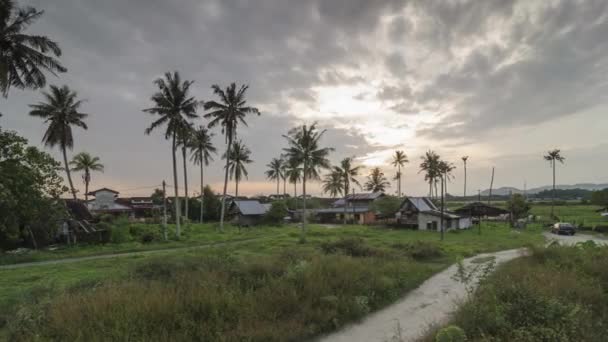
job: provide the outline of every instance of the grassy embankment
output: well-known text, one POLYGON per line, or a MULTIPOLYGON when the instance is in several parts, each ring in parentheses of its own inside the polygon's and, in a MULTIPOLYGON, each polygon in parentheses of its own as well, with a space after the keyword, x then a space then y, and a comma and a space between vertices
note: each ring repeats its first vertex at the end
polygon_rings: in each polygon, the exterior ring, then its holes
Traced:
MULTIPOLYGON (((514 232, 500 224, 488 224, 479 236, 475 230, 446 234, 446 240, 439 244, 438 233, 354 226, 332 229, 314 226, 310 229, 307 244, 298 244, 298 230, 294 227, 273 228, 261 227, 248 232, 228 231, 225 236, 255 234, 259 239, 203 249, 165 251, 160 254, 78 262, 70 264, 29 267, 25 269, 0 270, 1 336, 14 340, 32 340, 35 334, 43 340, 108 340, 129 338, 133 340, 242 340, 279 341, 304 339, 330 331, 394 301, 432 275, 452 263, 460 256, 543 243, 539 227, 533 227, 523 232, 514 232)), ((192 225, 192 236, 205 233, 209 228, 192 225)))
MULTIPOLYGON (((535 249, 532 256, 515 260, 499 268, 499 270, 485 280, 469 302, 464 304, 451 320, 452 332, 463 329, 467 341, 605 341, 608 334, 608 254, 608 247, 598 247, 591 244, 584 247, 552 247, 535 249)), ((426 340, 435 342, 435 332, 430 332, 426 340)))

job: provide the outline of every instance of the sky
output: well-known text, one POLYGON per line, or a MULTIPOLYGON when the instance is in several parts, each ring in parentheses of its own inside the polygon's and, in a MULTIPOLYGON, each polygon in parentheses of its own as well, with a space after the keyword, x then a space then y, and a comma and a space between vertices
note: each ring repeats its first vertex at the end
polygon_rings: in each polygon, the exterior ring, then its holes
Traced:
MULTIPOLYGON (((143 133, 155 117, 141 111, 151 106, 150 96, 156 91, 153 81, 168 71, 178 70, 184 79, 193 80, 192 95, 202 101, 215 99, 210 85, 249 84, 248 103, 263 113, 247 120, 249 125, 238 129, 239 138, 252 150, 254 163, 249 166, 249 178, 238 187, 245 196, 276 192, 276 184, 265 179, 266 164, 287 145, 282 135, 295 126, 316 121, 326 132, 321 145, 336 148, 329 158, 334 163, 351 155, 364 167, 361 183, 372 167, 380 166, 390 180, 396 172, 389 159, 396 149, 405 151, 410 161, 403 171, 403 191, 410 195, 424 195, 428 188, 419 169, 421 154, 432 149, 457 167, 447 191, 459 195, 464 191, 462 156, 468 156, 468 194, 489 187, 492 166, 496 169, 494 186, 534 187, 551 184, 551 168, 542 155, 551 149, 560 148, 567 161, 557 169, 557 184, 608 181, 608 1, 427 0, 423 1, 358 0, 20 0, 20 4, 45 10, 44 16, 28 29, 28 33, 46 35, 59 43, 63 51, 61 60, 69 73, 48 77, 49 84, 69 85, 86 101, 81 109, 88 114, 88 131, 75 129, 75 146, 70 155, 84 150, 101 158, 106 172, 93 175, 91 188, 108 187, 119 191, 122 196, 147 195, 164 180, 172 184, 171 147, 160 130, 148 136, 143 133)), ((39 91, 12 89, 7 99, 0 98, 0 127, 20 133, 38 147, 45 128, 43 121, 28 115, 28 105, 42 100, 39 91)), ((206 170, 206 181, 219 191, 223 180, 223 164, 219 157, 206 170)), ((189 166, 190 188, 196 190, 200 184, 197 166, 189 166)), ((226 143, 217 129, 213 140, 221 152, 226 143)), ((308 187, 312 194, 321 195, 319 182, 308 187)), ((194 120, 196 126, 208 124, 203 118, 194 120)), ((84 189, 79 176, 74 177, 77 186, 84 189)), ((396 192, 396 182, 387 192, 396 192)), ((59 159, 59 151, 49 151, 59 159)))

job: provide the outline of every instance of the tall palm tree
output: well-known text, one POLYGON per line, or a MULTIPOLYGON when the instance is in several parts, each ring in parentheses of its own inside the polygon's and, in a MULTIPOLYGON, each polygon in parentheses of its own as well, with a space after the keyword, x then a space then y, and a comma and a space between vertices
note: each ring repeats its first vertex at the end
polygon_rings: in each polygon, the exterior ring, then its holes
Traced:
POLYGON ((53 74, 67 72, 66 68, 61 65, 58 60, 50 56, 61 57, 61 50, 57 43, 44 36, 30 35, 23 33, 28 27, 43 15, 44 11, 39 11, 32 7, 17 8, 13 0, 0 0, 0 90, 6 98, 11 86, 21 89, 29 88, 34 89, 43 88, 46 84, 46 78, 43 72, 45 70, 53 74))
POLYGON ((553 149, 555 150, 548 151, 544 158, 547 161, 549 161, 552 168, 553 174, 552 196, 551 215, 553 218, 554 214, 555 191, 556 183, 556 162, 558 161, 563 164, 565 159, 566 158, 561 155, 561 151, 558 149, 553 149))
POLYGON ((284 175, 294 186, 294 194, 295 208, 297 211, 297 183, 301 180, 302 174, 302 169, 298 161, 290 158, 286 158, 284 175))
POLYGON ((190 145, 194 129, 192 123, 184 120, 178 129, 178 146, 180 146, 182 151, 183 168, 184 178, 184 215, 186 222, 189 218, 189 201, 188 188, 187 165, 187 151, 190 145))
POLYGON ((467 162, 469 157, 468 156, 464 156, 460 158, 462 159, 464 166, 464 189, 463 196, 465 199, 466 201, 467 180, 467 162))
POLYGON ((85 184, 85 201, 88 202, 88 192, 89 186, 91 179, 91 171, 103 172, 104 168, 103 164, 100 163, 99 157, 92 157, 89 153, 85 152, 80 152, 74 156, 70 164, 72 167, 72 171, 77 172, 84 172, 83 176, 83 180, 85 184))
POLYGON ((200 166, 200 200, 201 204, 200 209, 200 223, 203 224, 204 204, 204 166, 208 166, 213 159, 212 154, 217 154, 217 150, 211 141, 214 134, 209 132, 207 128, 203 126, 199 126, 199 128, 194 131, 190 142, 191 156, 191 161, 200 166))
POLYGON ((347 211, 347 198, 349 194, 350 184, 353 183, 360 187, 360 184, 356 178, 363 167, 353 165, 354 157, 347 157, 341 161, 339 166, 334 166, 334 172, 340 174, 342 179, 343 184, 344 206, 343 220, 343 224, 347 223, 346 213, 347 211))
POLYGON ((448 191, 447 184, 448 186, 449 181, 453 179, 454 177, 452 173, 452 172, 456 167, 455 165, 449 162, 445 161, 440 161, 439 166, 438 166, 440 178, 444 181, 444 185, 443 190, 444 195, 447 195, 448 191))
POLYGON ((323 180, 323 192, 329 194, 332 198, 336 198, 339 195, 343 193, 344 188, 344 184, 342 174, 336 170, 332 170, 330 173, 326 174, 323 180))
POLYGON ((281 176, 283 183, 283 194, 286 198, 287 192, 286 186, 287 182, 287 175, 286 175, 288 168, 288 162, 287 158, 283 155, 281 155, 282 166, 281 169, 281 176))
MULTIPOLYGON (((248 87, 247 85, 243 85, 237 90, 236 84, 234 82, 223 91, 217 84, 212 86, 213 91, 219 98, 219 102, 213 101, 206 102, 204 106, 205 110, 211 110, 211 112, 205 114, 205 118, 210 118, 211 120, 208 126, 211 128, 220 125, 222 128, 222 134, 224 134, 226 143, 226 154, 231 150, 233 141, 236 137, 237 131, 237 126, 239 122, 247 127, 246 119, 247 114, 253 114, 260 115, 259 109, 253 107, 247 106, 245 97, 248 87)), ((221 204, 220 227, 220 231, 223 231, 224 218, 225 214, 225 203, 228 181, 228 166, 229 160, 227 157, 226 161, 223 194, 221 204)))
POLYGON ((398 186, 398 197, 401 197, 401 175, 402 177, 401 167, 405 164, 409 162, 409 161, 404 151, 398 150, 397 152, 396 150, 392 160, 392 165, 398 168, 397 174, 398 186))
POLYGON ((435 182, 439 176, 438 166, 439 164, 439 156, 434 151, 430 150, 425 153, 425 155, 421 157, 422 161, 420 165, 420 172, 425 172, 425 179, 429 184, 429 196, 433 198, 433 191, 432 187, 435 182))
POLYGON ((228 160, 228 166, 230 178, 235 180, 235 198, 238 198, 238 190, 239 182, 244 178, 242 177, 248 178, 248 172, 245 166, 253 162, 250 157, 251 153, 250 149, 246 146, 240 140, 234 142, 230 151, 226 157, 226 155, 222 156, 228 160))
POLYGON ((46 146, 52 147, 59 145, 63 155, 65 169, 72 194, 74 199, 77 199, 76 192, 72 180, 66 150, 73 148, 74 143, 72 131, 72 126, 80 127, 86 130, 88 128, 84 120, 89 115, 78 111, 83 102, 77 99, 77 93, 69 89, 67 85, 60 87, 51 84, 49 92, 41 92, 46 100, 30 106, 31 110, 29 114, 38 117, 45 119, 45 123, 48 123, 48 127, 43 137, 43 141, 46 146))
POLYGON ((287 139, 288 147, 284 149, 286 156, 295 163, 302 166, 302 182, 303 204, 303 222, 301 232, 301 241, 304 242, 305 238, 307 218, 306 199, 306 183, 307 179, 318 180, 320 169, 327 169, 331 166, 327 157, 334 148, 319 147, 320 141, 326 131, 325 130, 317 131, 316 122, 309 126, 305 125, 293 129, 286 135, 282 135, 287 139))
POLYGON ((384 174, 379 167, 377 167, 372 169, 369 175, 367 176, 368 180, 365 184, 364 188, 368 191, 376 192, 380 192, 384 193, 386 189, 390 184, 384 174))
POLYGON ((198 101, 193 97, 189 97, 189 90, 193 81, 182 81, 178 72, 171 73, 167 72, 163 78, 159 78, 153 82, 160 89, 150 98, 155 106, 142 111, 161 117, 156 120, 145 130, 145 134, 149 135, 153 130, 163 125, 166 125, 165 134, 165 139, 172 139, 172 154, 175 203, 176 237, 179 238, 181 233, 180 221, 179 217, 181 213, 179 199, 177 165, 176 151, 178 144, 178 135, 180 129, 188 119, 197 118, 196 112, 198 105, 198 101))
POLYGON ((273 158, 270 163, 265 166, 269 167, 265 173, 268 179, 272 180, 276 180, 277 184, 277 188, 276 192, 278 196, 280 192, 280 182, 284 177, 283 172, 284 166, 282 158, 273 158))

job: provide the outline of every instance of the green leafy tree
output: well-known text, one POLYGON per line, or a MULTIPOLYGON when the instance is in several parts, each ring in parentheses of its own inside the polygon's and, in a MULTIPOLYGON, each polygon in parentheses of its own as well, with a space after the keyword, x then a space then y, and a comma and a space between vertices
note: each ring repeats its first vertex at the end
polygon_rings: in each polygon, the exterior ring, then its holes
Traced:
POLYGON ((390 184, 384 174, 379 167, 377 167, 372 169, 370 173, 367 177, 368 179, 364 186, 365 190, 373 192, 380 192, 384 193, 386 189, 390 184))
POLYGON ((8 249, 22 246, 30 242, 34 246, 47 242, 51 242, 54 237, 57 222, 59 218, 64 217, 65 208, 58 198, 68 189, 62 185, 62 179, 57 172, 61 164, 53 159, 50 155, 35 148, 27 145, 27 140, 19 136, 14 132, 0 130, 0 249, 8 249))
POLYGON ((341 173, 336 171, 337 170, 332 170, 330 173, 326 174, 323 180, 322 185, 323 192, 329 194, 333 198, 335 198, 343 193, 344 189, 344 184, 343 179, 341 173))
POLYGON ((227 164, 228 166, 230 178, 235 180, 235 198, 238 198, 238 193, 239 185, 240 181, 244 178, 248 178, 248 172, 245 165, 252 163, 253 161, 251 158, 251 153, 250 149, 246 146, 240 140, 233 143, 231 150, 229 152, 228 156, 224 155, 223 158, 227 158, 228 162, 227 164))
POLYGON ((204 211, 204 166, 208 166, 213 159, 212 155, 217 154, 217 150, 212 141, 214 134, 209 132, 208 128, 201 126, 196 130, 194 131, 190 142, 191 154, 191 159, 195 164, 200 166, 200 186, 201 195, 200 202, 201 200, 200 211, 200 223, 203 223, 204 211))
POLYGON ((76 192, 72 181, 66 149, 72 149, 74 145, 74 141, 72 131, 72 126, 79 127, 86 130, 88 127, 83 120, 89 115, 79 111, 83 101, 77 100, 77 93, 69 89, 66 85, 59 87, 51 85, 50 92, 42 92, 46 102, 40 102, 37 104, 30 105, 31 110, 30 115, 44 119, 48 126, 43 137, 43 141, 46 146, 51 147, 59 146, 63 155, 65 169, 71 191, 74 199, 77 199, 76 192))
MULTIPOLYGON (((219 102, 213 101, 206 102, 204 106, 206 110, 212 110, 204 116, 211 119, 208 126, 211 128, 218 126, 222 127, 221 133, 225 136, 226 146, 226 155, 232 148, 232 144, 237 134, 237 127, 239 123, 247 126, 246 118, 248 114, 260 115, 259 109, 253 107, 247 106, 246 95, 249 86, 243 85, 237 90, 237 84, 233 83, 224 90, 217 85, 212 86, 213 91, 219 98, 219 102)), ((225 200, 227 192, 228 179, 229 175, 229 160, 227 157, 226 161, 224 182, 220 220, 220 231, 223 231, 225 212, 225 200)))
POLYGON ((286 202, 279 200, 277 201, 273 201, 269 210, 264 216, 264 222, 268 224, 275 225, 280 225, 288 214, 286 202))
POLYGON ((266 165, 267 169, 265 172, 266 177, 271 180, 276 180, 277 184, 277 188, 276 192, 278 196, 280 192, 280 182, 284 177, 283 173, 284 171, 284 164, 283 159, 279 158, 273 158, 270 163, 266 165))
POLYGON ((44 12, 31 7, 18 8, 13 0, 0 0, 0 90, 6 98, 11 87, 22 89, 28 88, 33 89, 43 88, 46 84, 45 70, 53 74, 67 72, 66 68, 62 66, 55 57, 61 57, 61 50, 57 43, 44 36, 25 34, 26 29, 42 16, 44 12))
POLYGON ((165 133, 165 139, 172 139, 172 152, 174 193, 176 229, 177 238, 180 237, 181 231, 179 215, 180 211, 180 203, 179 198, 176 150, 179 142, 178 137, 181 128, 188 119, 197 118, 196 112, 198 105, 197 99, 189 96, 189 90, 193 82, 191 81, 182 81, 178 72, 171 73, 166 72, 164 78, 159 78, 153 82, 160 89, 150 98, 155 106, 144 110, 144 112, 160 116, 145 130, 145 134, 148 135, 157 128, 162 126, 166 126, 165 133))
POLYGON ((394 196, 390 196, 386 195, 372 202, 371 209, 375 211, 380 213, 383 217, 394 217, 399 210, 401 205, 401 199, 394 196))
POLYGON ((554 217, 555 194, 556 178, 556 162, 564 163, 565 158, 561 155, 561 151, 559 149, 555 149, 547 152, 544 159, 550 163, 552 170, 553 174, 552 175, 553 182, 552 183, 552 190, 553 190, 552 194, 551 217, 554 217))
POLYGON ((604 189, 600 191, 594 191, 591 196, 591 203, 601 206, 608 206, 608 189, 604 189))
POLYGON ((394 156, 393 154, 392 165, 398 168, 396 179, 397 177, 398 185, 398 197, 401 197, 401 183, 402 173, 401 169, 405 164, 409 162, 407 156, 404 151, 399 150, 395 152, 394 156))
POLYGON ((344 196, 344 200, 343 223, 346 224, 347 222, 347 196, 348 198, 351 183, 360 187, 360 184, 356 178, 361 170, 363 166, 354 166, 354 157, 347 157, 341 161, 339 166, 335 166, 333 170, 340 175, 343 183, 342 192, 344 196))
POLYGON ((285 137, 288 143, 288 147, 284 149, 286 156, 295 164, 302 167, 302 182, 303 204, 303 219, 301 231, 301 242, 305 241, 307 217, 306 201, 306 180, 320 180, 319 173, 321 169, 327 169, 331 166, 327 157, 334 148, 320 147, 320 141, 326 131, 324 130, 318 131, 315 122, 311 126, 305 125, 292 129, 285 137))
POLYGON ((531 205, 529 203, 522 194, 513 194, 507 202, 507 209, 511 214, 511 224, 513 224, 515 220, 522 218, 526 218, 528 216, 531 209, 531 205))
POLYGON ((100 163, 99 157, 93 156, 86 152, 80 152, 74 156, 70 164, 72 167, 72 171, 77 172, 83 172, 82 178, 85 185, 85 201, 89 202, 88 201, 88 194, 89 186, 91 179, 91 171, 103 172, 104 168, 103 164, 100 163))

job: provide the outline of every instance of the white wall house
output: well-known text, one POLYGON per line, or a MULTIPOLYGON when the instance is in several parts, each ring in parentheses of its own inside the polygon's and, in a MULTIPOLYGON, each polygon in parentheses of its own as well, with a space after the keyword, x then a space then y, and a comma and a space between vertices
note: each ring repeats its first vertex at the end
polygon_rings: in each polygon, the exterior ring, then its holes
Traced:
POLYGON ((408 197, 403 202, 397 216, 398 222, 404 225, 421 230, 431 230, 440 231, 441 221, 442 215, 445 230, 454 229, 466 229, 472 227, 472 222, 470 218, 445 211, 442 213, 434 204, 431 200, 425 197, 408 197))

